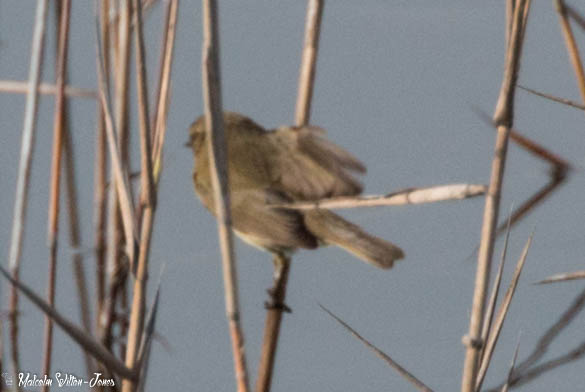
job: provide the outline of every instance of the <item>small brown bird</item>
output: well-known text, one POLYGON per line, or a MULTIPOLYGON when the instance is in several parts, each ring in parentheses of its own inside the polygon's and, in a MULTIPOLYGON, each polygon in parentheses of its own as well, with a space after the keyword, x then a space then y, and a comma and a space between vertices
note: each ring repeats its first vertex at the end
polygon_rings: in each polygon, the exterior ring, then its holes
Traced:
MULTIPOLYGON (((361 259, 380 268, 391 268, 394 261, 403 257, 403 251, 391 243, 371 235, 329 210, 318 209, 305 211, 276 208, 269 205, 300 201, 316 200, 329 197, 355 195, 362 191, 362 186, 350 173, 365 173, 364 165, 346 151, 325 139, 323 130, 314 126, 296 127, 281 127, 269 132, 250 119, 238 113, 224 112, 224 125, 228 148, 228 171, 233 231, 245 241, 255 246, 273 253, 285 254, 298 248, 313 249, 321 245, 336 245, 352 253, 361 259)), ((202 115, 190 126, 190 142, 195 158, 194 178, 195 190, 204 205, 215 215, 212 190, 205 119, 202 115)))

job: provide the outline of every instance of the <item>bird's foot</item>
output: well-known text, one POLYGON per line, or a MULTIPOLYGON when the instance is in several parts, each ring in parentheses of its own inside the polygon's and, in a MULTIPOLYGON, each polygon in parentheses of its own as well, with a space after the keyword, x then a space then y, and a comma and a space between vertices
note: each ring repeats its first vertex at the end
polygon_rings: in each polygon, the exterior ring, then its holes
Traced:
POLYGON ((269 300, 264 302, 264 307, 269 310, 272 309, 279 310, 283 312, 290 313, 292 313, 292 309, 282 301, 276 293, 274 289, 275 288, 271 288, 266 290, 268 294, 270 299, 269 300))

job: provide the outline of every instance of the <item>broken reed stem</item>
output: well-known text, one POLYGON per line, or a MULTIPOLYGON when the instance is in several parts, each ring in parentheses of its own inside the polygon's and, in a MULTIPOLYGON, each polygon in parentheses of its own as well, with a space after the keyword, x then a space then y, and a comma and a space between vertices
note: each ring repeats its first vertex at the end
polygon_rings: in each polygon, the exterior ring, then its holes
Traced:
MULTIPOLYGON (((565 176, 561 177, 554 177, 546 184, 527 200, 520 206, 515 210, 511 216, 511 222, 513 226, 516 223, 521 219, 534 207, 538 204, 543 202, 555 189, 565 181, 565 176)), ((500 235, 506 228, 506 224, 502 223, 496 230, 496 235, 500 235)))
MULTIPOLYGON (((152 170, 151 136, 149 126, 148 102, 147 95, 145 55, 143 36, 142 13, 140 0, 133 0, 133 4, 135 20, 135 37, 137 86, 141 155, 141 206, 145 208, 140 227, 141 232, 138 261, 134 283, 132 304, 127 338, 126 357, 126 366, 132 370, 135 366, 144 323, 145 311, 146 284, 148 275, 148 257, 156 204, 156 198, 152 170)), ((131 392, 136 388, 130 380, 125 380, 122 385, 122 392, 131 392)))
POLYGON ((247 368, 245 357, 243 334, 241 330, 237 275, 233 245, 233 236, 231 228, 231 219, 227 159, 226 138, 224 131, 221 93, 220 54, 218 28, 219 26, 217 4, 215 0, 203 0, 203 34, 202 59, 202 76, 204 108, 206 127, 209 134, 207 139, 212 177, 212 187, 214 194, 215 209, 217 214, 218 230, 222 259, 222 265, 225 295, 226 311, 232 342, 237 390, 241 392, 249 390, 247 368))
POLYGON ((582 270, 569 273, 563 273, 557 274, 550 276, 543 280, 536 283, 538 284, 548 284, 558 282, 562 282, 566 281, 575 280, 585 279, 585 270, 582 270))
POLYGON ((461 392, 471 392, 475 390, 476 381, 479 363, 479 357, 483 344, 481 340, 481 333, 492 258, 499 207, 510 129, 513 122, 513 101, 522 43, 522 22, 525 18, 526 0, 518 0, 513 14, 513 25, 507 50, 505 70, 499 97, 494 116, 494 121, 497 125, 497 134, 488 192, 486 196, 480 246, 478 254, 478 264, 476 274, 471 317, 468 335, 464 339, 466 350, 462 379, 461 392))
MULTIPOLYGON (((9 258, 9 267, 12 277, 18 280, 27 202, 34 137, 38 96, 38 90, 44 45, 44 37, 48 0, 38 0, 37 4, 32 44, 27 97, 25 107, 21 149, 16 188, 14 211, 9 258)), ((14 379, 17 380, 16 373, 20 370, 18 347, 18 293, 15 287, 11 287, 9 309, 10 321, 11 357, 14 379)))
MULTIPOLYGON (((309 123, 316 70, 319 38, 324 4, 324 0, 308 0, 306 17, 304 42, 300 68, 298 92, 295 113, 295 124, 300 127, 309 123)), ((275 255, 275 269, 274 273, 275 279, 273 288, 272 299, 275 306, 267 311, 264 336, 256 386, 256 391, 268 392, 270 388, 280 327, 284 305, 290 260, 286 257, 275 255), (276 297, 273 293, 280 293, 276 297)))
POLYGON ((323 199, 312 201, 295 202, 288 204, 274 204, 272 208, 283 208, 299 210, 307 210, 323 208, 328 209, 338 209, 383 206, 392 206, 430 203, 449 200, 458 200, 483 195, 486 193, 487 186, 483 185, 455 184, 451 185, 439 186, 404 190, 385 195, 346 196, 323 199))
POLYGON ((560 22, 563 34, 569 55, 572 64, 574 69, 579 89, 583 103, 585 103, 585 74, 579 53, 579 50, 573 34, 567 14, 567 10, 563 0, 556 0, 555 3, 556 9, 559 14, 560 22))
MULTIPOLYGON (((13 93, 27 93, 28 89, 28 83, 26 82, 9 80, 0 80, 0 92, 13 93)), ((96 99, 98 94, 92 89, 75 87, 65 85, 64 94, 68 97, 75 97, 96 99)), ((57 86, 47 83, 39 83, 37 90, 38 94, 51 95, 55 95, 57 90, 57 86)))
MULTIPOLYGON (((70 0, 64 0, 59 17, 59 28, 56 82, 57 92, 55 98, 54 130, 49 199, 48 233, 49 261, 48 283, 47 290, 47 303, 54 308, 56 277, 56 269, 58 245, 58 235, 59 229, 58 222, 60 206, 60 193, 63 134, 64 111, 65 105, 64 91, 67 63, 70 10, 70 0)), ((43 360, 42 373, 46 375, 50 374, 53 338, 52 330, 53 324, 51 318, 46 315, 45 326, 45 350, 43 360)), ((42 390, 47 391, 49 386, 43 385, 42 390)))

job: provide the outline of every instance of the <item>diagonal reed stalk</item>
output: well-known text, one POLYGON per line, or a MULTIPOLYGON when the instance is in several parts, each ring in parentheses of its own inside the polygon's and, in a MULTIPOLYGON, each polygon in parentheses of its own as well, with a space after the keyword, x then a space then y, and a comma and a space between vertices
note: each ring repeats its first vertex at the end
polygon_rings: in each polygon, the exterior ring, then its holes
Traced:
POLYGON ((99 361, 105 364, 110 369, 121 376, 127 378, 136 378, 136 374, 134 370, 128 368, 105 347, 97 340, 63 316, 52 306, 45 301, 30 288, 18 280, 14 279, 4 268, 0 266, 0 274, 10 282, 15 288, 21 292, 46 315, 52 319, 54 323, 62 328, 70 337, 99 361))
POLYGON ((570 23, 568 19, 568 12, 564 0, 555 0, 556 9, 559 15, 562 32, 564 37, 570 59, 574 69, 578 87, 583 103, 585 103, 585 73, 579 52, 579 49, 575 40, 570 23))
MULTIPOLYGON (((275 270, 274 275, 274 284, 271 290, 272 302, 277 306, 271 306, 267 311, 263 341, 256 385, 256 392, 266 392, 270 389, 283 309, 287 309, 284 304, 290 267, 290 258, 275 254, 274 259, 275 270)), ((295 122, 298 127, 309 124, 311 104, 313 93, 321 23, 324 5, 324 0, 308 0, 305 28, 304 45, 302 55, 295 115, 295 122)))
POLYGON ((340 318, 322 305, 318 304, 322 309, 347 330, 357 339, 376 354, 380 358, 385 361, 388 365, 398 372, 401 376, 411 383, 417 390, 424 392, 432 392, 432 389, 427 386, 415 376, 395 361, 389 356, 371 343, 363 337, 355 330, 340 318))
POLYGON ((531 244, 532 238, 532 234, 527 241, 515 269, 513 278, 509 285, 495 320, 486 341, 478 372, 476 384, 476 391, 480 391, 491 360, 492 355, 496 345, 513 297, 531 244))
MULTIPOLYGON (((12 277, 17 280, 19 275, 20 261, 26 213, 26 205, 28 198, 28 191, 32 158, 32 149, 34 142, 40 73, 43 55, 45 26, 47 14, 47 6, 48 0, 38 0, 36 11, 29 71, 29 82, 24 115, 24 122, 22 134, 22 141, 16 188, 13 223, 12 228, 9 258, 9 267, 12 277)), ((18 334, 18 293, 15 287, 11 287, 9 308, 10 322, 11 357, 14 379, 20 368, 18 346, 19 339, 18 334)))
POLYGON ((503 81, 495 111, 494 120, 497 126, 497 133, 488 192, 486 198, 475 282, 471 317, 468 335, 464 339, 466 350, 462 379, 461 392, 471 392, 475 390, 479 361, 479 357, 483 344, 481 340, 481 333, 484 315, 488 284, 491 268, 492 257, 496 234, 496 228, 499 212, 499 208, 509 136, 513 121, 513 101, 521 51, 524 27, 523 22, 527 21, 527 13, 530 2, 526 0, 518 0, 515 5, 512 26, 508 43, 503 81))
POLYGON ((202 58, 202 77, 204 108, 206 127, 209 134, 207 138, 210 157, 212 184, 217 215, 219 241, 221 249, 226 311, 232 343, 237 391, 246 392, 250 389, 245 356, 243 334, 240 323, 240 314, 237 276, 231 222, 226 143, 223 125, 220 64, 219 27, 217 3, 213 0, 203 0, 203 35, 202 58))
MULTIPOLYGON (((53 144, 49 198, 48 237, 47 241, 49 248, 49 265, 47 295, 47 303, 54 308, 56 277, 56 269, 58 245, 60 198, 61 169, 63 145, 65 106, 64 90, 67 66, 67 62, 70 12, 71 6, 70 0, 65 0, 60 8, 59 21, 59 29, 57 61, 55 107, 53 144)), ((45 322, 45 350, 43 358, 42 373, 46 375, 50 374, 53 339, 53 323, 51 318, 47 316, 45 322)), ((49 391, 49 385, 43 384, 42 391, 49 391)))

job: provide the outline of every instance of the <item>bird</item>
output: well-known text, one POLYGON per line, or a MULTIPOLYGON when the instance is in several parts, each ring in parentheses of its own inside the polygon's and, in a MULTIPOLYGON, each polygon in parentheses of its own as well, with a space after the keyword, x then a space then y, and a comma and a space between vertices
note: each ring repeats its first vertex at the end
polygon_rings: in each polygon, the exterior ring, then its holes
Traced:
MULTIPOLYGON (((338 246, 370 264, 383 269, 391 268, 395 261, 404 257, 403 251, 392 243, 368 233, 357 225, 326 209, 297 210, 284 208, 283 204, 299 201, 313 201, 331 197, 359 195, 364 187, 354 176, 367 170, 360 161, 347 151, 326 139, 324 129, 314 126, 282 126, 272 130, 267 130, 249 118, 239 113, 226 111, 222 114, 227 147, 229 195, 232 227, 236 235, 246 242, 262 250, 286 257, 298 249, 315 249, 321 246, 330 245, 338 246)), ((191 124, 188 144, 192 149, 194 156, 193 179, 196 193, 204 206, 216 216, 209 157, 208 132, 204 115, 199 117, 191 124)))

